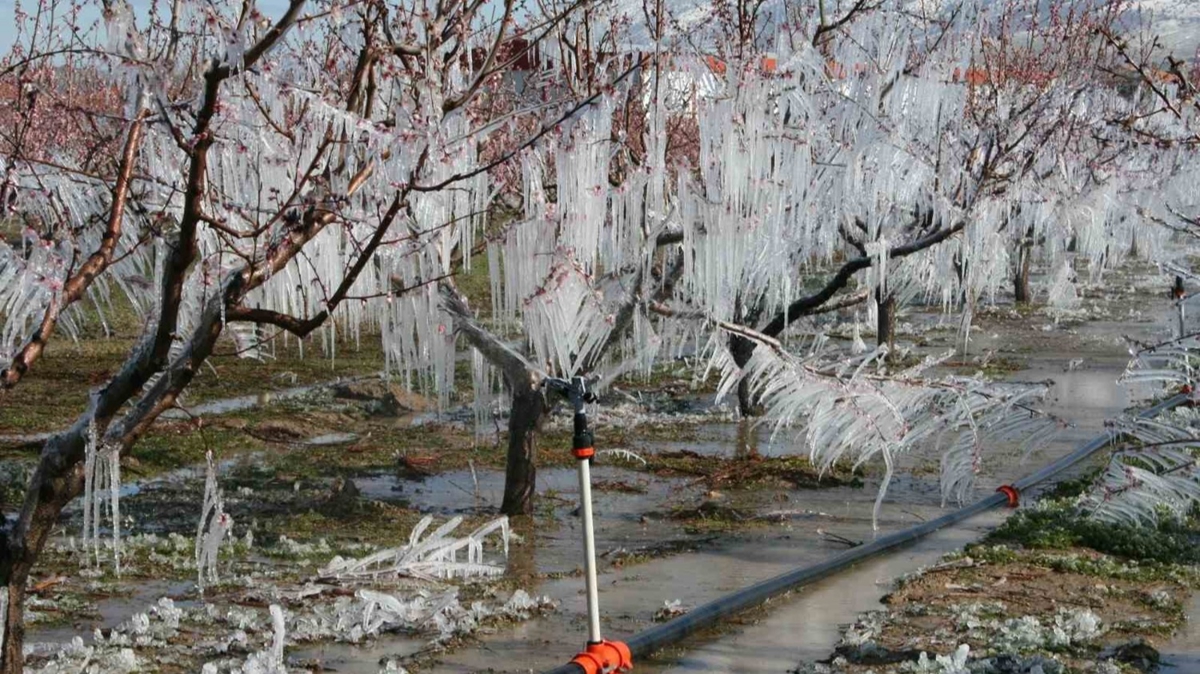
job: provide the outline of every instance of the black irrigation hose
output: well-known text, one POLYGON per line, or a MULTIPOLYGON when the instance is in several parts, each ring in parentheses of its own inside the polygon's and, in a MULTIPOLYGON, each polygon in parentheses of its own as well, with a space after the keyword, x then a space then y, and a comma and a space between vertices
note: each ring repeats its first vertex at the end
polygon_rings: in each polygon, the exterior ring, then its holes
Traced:
MULTIPOLYGON (((1007 503, 1008 495, 998 492, 986 498, 935 519, 848 550, 819 563, 783 573, 707 603, 681 616, 637 634, 626 640, 635 661, 730 616, 751 608, 785 592, 832 575, 846 567, 914 541, 936 531, 1007 503)), ((1076 450, 1013 484, 1018 491, 1023 491, 1058 474, 1111 443, 1114 435, 1106 432, 1076 450)), ((1190 397, 1185 394, 1177 394, 1141 412, 1138 417, 1150 418, 1187 402, 1190 397)), ((581 674, 584 670, 578 665, 569 662, 543 674, 581 674)))

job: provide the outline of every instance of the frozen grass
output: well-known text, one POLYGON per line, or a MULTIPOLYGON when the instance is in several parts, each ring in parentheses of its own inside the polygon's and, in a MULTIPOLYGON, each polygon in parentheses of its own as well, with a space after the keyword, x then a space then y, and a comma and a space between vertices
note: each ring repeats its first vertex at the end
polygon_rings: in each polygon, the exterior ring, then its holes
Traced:
MULTIPOLYGON (((503 519, 461 538, 450 535, 459 521, 453 520, 425 537, 428 519, 410 533, 409 564, 402 574, 354 573, 354 569, 375 567, 373 560, 394 555, 394 550, 377 551, 371 546, 360 546, 358 551, 372 553, 359 560, 329 559, 330 548, 323 540, 315 545, 280 539, 277 556, 286 559, 321 557, 324 570, 339 569, 340 580, 333 582, 323 573, 246 563, 270 551, 254 549, 250 540, 240 540, 220 551, 223 583, 209 588, 205 602, 184 607, 168 598, 158 599, 145 613, 137 613, 111 630, 99 631, 89 645, 79 638, 62 648, 30 644, 31 671, 47 674, 86 671, 97 674, 143 671, 151 662, 158 671, 197 671, 248 674, 280 674, 298 669, 287 659, 286 650, 296 644, 329 641, 363 643, 397 631, 429 640, 431 654, 488 625, 524 620, 553 607, 548 599, 532 597, 520 590, 504 594, 499 588, 470 593, 477 598, 464 605, 459 599, 459 587, 465 578, 493 577, 499 569, 495 555, 484 559, 483 539, 497 531, 505 549, 508 540, 503 519), (456 550, 469 556, 462 563, 455 561, 456 550)), ((153 564, 160 574, 179 576, 194 572, 197 563, 192 540, 179 536, 130 536, 125 542, 132 573, 142 564, 153 564)), ((86 555, 69 542, 56 545, 59 555, 86 555)), ((400 664, 392 662, 388 671, 400 671, 400 664)))

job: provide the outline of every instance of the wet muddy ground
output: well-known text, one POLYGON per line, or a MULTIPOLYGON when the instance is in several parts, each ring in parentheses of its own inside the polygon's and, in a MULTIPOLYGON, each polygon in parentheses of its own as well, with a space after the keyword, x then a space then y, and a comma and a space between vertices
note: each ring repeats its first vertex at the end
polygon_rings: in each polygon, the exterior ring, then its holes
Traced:
MULTIPOLYGON (((58 643, 120 625, 167 595, 183 610, 191 647, 237 626, 228 611, 256 610, 245 644, 226 651, 244 656, 270 639, 265 607, 304 588, 333 555, 356 556, 404 542, 420 517, 465 518, 464 529, 494 519, 501 493, 503 456, 495 430, 477 437, 469 409, 437 414, 421 399, 371 377, 369 359, 361 357, 331 372, 344 381, 334 386, 292 386, 286 358, 276 362, 273 391, 221 397, 229 382, 201 390, 187 411, 159 424, 124 467, 123 530, 136 534, 121 578, 102 565, 94 572, 72 539, 81 525, 80 510, 71 509, 35 582, 41 584, 29 641, 58 643), (221 485, 239 544, 226 551, 220 566, 229 581, 210 590, 205 599, 226 614, 204 625, 191 546, 204 482, 203 455, 210 450, 218 457, 221 485)), ((850 545, 942 514, 936 454, 904 457, 874 531, 870 512, 880 477, 872 467, 820 476, 797 453, 788 432, 735 423, 728 408, 712 406, 711 382, 696 382, 688 364, 675 364, 649 380, 620 382, 621 393, 606 398, 596 419, 597 446, 630 450, 640 457, 604 455, 593 470, 605 629, 616 638, 763 578, 829 557, 850 545)), ((585 641, 576 482, 564 419, 553 422, 543 438, 537 515, 517 521, 507 561, 489 544, 487 558, 508 568, 502 578, 458 587, 464 607, 477 598, 489 607, 489 617, 431 648, 431 625, 397 627, 356 645, 332 638, 288 645, 288 663, 299 668, 376 673, 388 660, 421 672, 534 671, 562 663, 585 641), (557 605, 505 613, 502 605, 518 587, 557 605)), ((1049 410, 1071 423, 1050 444, 1025 458, 1016 446, 990 448, 975 492, 980 496, 1031 471, 1101 432, 1104 422, 1155 392, 1130 390, 1115 383, 1127 363, 1126 337, 1149 342, 1168 335, 1174 317, 1155 276, 1144 270, 1125 279, 1126 293, 1084 299, 1083 310, 1065 317, 1001 306, 978 316, 968 351, 945 365, 947 371, 1050 384, 1049 410)), ((639 664, 639 671, 783 672, 829 657, 857 615, 877 607, 896 579, 963 547, 1003 520, 995 512, 934 535, 911 547, 815 585, 639 664)), ((912 309, 901 318, 901 337, 916 344, 914 354, 939 353, 958 345, 957 323, 935 312, 912 309)), ((0 423, 11 492, 36 436, 54 427, 50 418, 32 414, 0 423)), ((172 648, 176 634, 146 654, 166 671, 190 671, 213 650, 172 648)), ((1200 640, 1189 623, 1177 641, 1177 658, 1186 658, 1200 640)), ((289 611, 303 618, 305 601, 294 600, 289 611)), ((238 363, 219 364, 233 380, 238 363)), ((318 380, 307 369, 300 382, 318 380)), ((365 585, 330 593, 353 594, 365 585)))

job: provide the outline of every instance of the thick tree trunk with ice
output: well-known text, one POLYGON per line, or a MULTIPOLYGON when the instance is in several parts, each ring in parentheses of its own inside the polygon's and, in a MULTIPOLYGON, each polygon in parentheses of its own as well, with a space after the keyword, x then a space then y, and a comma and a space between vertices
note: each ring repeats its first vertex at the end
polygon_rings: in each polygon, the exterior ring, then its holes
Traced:
MULTIPOLYGON (((756 347, 756 343, 746 337, 731 334, 729 338, 729 349, 736 365, 740 368, 745 368, 749 362, 756 347)), ((738 384, 737 390, 739 414, 743 417, 758 416, 761 412, 754 399, 751 389, 750 382, 746 379, 742 379, 738 384)))
POLYGON ((23 616, 29 575, 65 505, 83 491, 82 457, 84 452, 87 423, 78 422, 71 429, 50 439, 43 450, 41 463, 32 477, 28 496, 19 519, 0 539, 0 592, 4 592, 3 609, 3 648, 0 652, 0 674, 20 674, 24 667, 23 655, 25 632, 23 616))
POLYGON ((1033 300, 1030 282, 1032 250, 1032 243, 1027 241, 1021 244, 1018 249, 1018 258, 1014 274, 1014 296, 1016 304, 1028 304, 1033 300))
POLYGON ((513 391, 509 424, 505 487, 503 502, 501 508, 502 514, 511 516, 532 514, 536 484, 537 438, 545 412, 545 400, 541 391, 531 385, 526 385, 520 390, 513 391))
POLYGON ((877 300, 877 346, 887 346, 889 350, 889 357, 894 348, 895 326, 895 320, 897 305, 895 294, 888 294, 880 300, 880 294, 877 290, 876 296, 877 300))
POLYGON ((1030 263, 1028 254, 1022 250, 1021 260, 1016 274, 1014 277, 1014 296, 1016 304, 1029 304, 1032 300, 1032 293, 1030 281, 1030 263))

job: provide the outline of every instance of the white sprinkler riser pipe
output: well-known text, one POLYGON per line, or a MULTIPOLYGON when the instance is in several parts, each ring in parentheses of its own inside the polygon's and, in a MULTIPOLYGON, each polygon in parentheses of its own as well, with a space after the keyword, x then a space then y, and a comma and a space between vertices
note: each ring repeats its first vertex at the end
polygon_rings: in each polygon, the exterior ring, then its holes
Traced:
POLYGON ((589 643, 601 643, 601 636, 594 535, 590 473, 590 463, 587 459, 578 461, 578 472, 580 487, 581 513, 583 523, 586 585, 589 627, 589 643))

